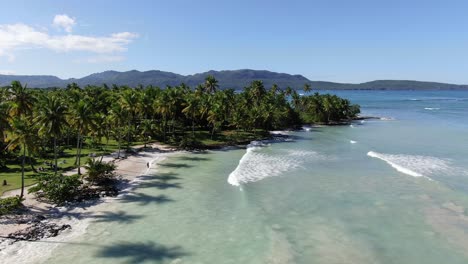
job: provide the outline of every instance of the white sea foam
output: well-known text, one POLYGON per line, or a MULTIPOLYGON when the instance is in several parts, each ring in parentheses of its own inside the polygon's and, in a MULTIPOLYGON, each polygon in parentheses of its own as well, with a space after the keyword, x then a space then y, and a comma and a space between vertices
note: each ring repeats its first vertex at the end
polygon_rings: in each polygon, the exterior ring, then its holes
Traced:
POLYGON ((440 110, 440 108, 436 108, 427 107, 423 109, 427 110, 440 110))
POLYGON ((357 142, 358 141, 350 140, 351 145, 352 144, 356 144, 357 142))
POLYGON ((381 117, 380 120, 387 121, 391 121, 396 120, 392 117, 381 117))
POLYGON ((270 133, 274 135, 279 135, 277 134, 282 135, 290 133, 290 131, 282 130, 284 131, 270 131, 270 133))
POLYGON ((228 176, 228 182, 232 185, 238 186, 242 183, 254 182, 266 178, 266 177, 277 176, 286 171, 293 169, 298 168, 299 164, 293 159, 285 157, 277 157, 262 153, 256 151, 257 146, 252 148, 248 148, 246 154, 241 159, 236 169, 228 176))
POLYGON ((326 159, 327 157, 316 152, 305 150, 295 150, 279 151, 275 154, 265 153, 264 147, 269 145, 259 141, 255 141, 248 145, 246 152, 240 160, 238 165, 235 170, 231 172, 227 180, 229 184, 236 186, 251 182, 255 182, 263 179, 269 177, 279 176, 285 172, 300 168, 303 163, 312 159, 326 159))
POLYGON ((311 131, 312 127, 310 126, 303 126, 302 128, 303 130, 308 132, 311 131))
POLYGON ((350 127, 352 128, 356 127, 355 126, 351 124, 350 127))
POLYGON ((428 156, 410 155, 405 155, 401 154, 397 155, 393 154, 385 154, 371 151, 367 153, 368 156, 379 159, 384 161, 394 168, 398 171, 405 174, 415 177, 424 177, 430 179, 432 179, 429 177, 435 174, 445 173, 449 173, 452 169, 448 160, 428 156))

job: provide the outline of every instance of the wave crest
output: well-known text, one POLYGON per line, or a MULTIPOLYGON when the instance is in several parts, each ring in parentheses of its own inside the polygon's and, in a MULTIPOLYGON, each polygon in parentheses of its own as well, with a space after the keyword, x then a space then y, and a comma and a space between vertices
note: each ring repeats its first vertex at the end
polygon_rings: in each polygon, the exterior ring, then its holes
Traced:
POLYGON ((415 177, 424 177, 428 178, 435 173, 446 172, 451 169, 450 162, 446 160, 428 156, 410 155, 397 154, 399 155, 379 153, 370 150, 367 154, 368 156, 382 160, 398 171, 405 174, 415 177))
POLYGON ((314 151, 303 150, 297 149, 295 150, 279 151, 275 153, 267 153, 263 150, 271 144, 259 141, 255 141, 248 145, 246 152, 240 160, 238 165, 235 170, 231 172, 227 180, 229 184, 236 186, 251 182, 255 182, 263 179, 269 177, 279 176, 285 172, 300 168, 303 163, 312 159, 326 159, 327 157, 314 151))

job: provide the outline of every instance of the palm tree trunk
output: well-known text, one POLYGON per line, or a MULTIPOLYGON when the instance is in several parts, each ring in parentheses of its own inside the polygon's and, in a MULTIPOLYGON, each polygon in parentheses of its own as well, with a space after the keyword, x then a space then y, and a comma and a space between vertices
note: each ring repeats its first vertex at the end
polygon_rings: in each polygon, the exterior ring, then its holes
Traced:
POLYGON ((57 175, 57 158, 58 160, 57 155, 57 140, 55 136, 54 139, 54 164, 55 162, 54 171, 55 175, 57 175))
POLYGON ((81 135, 79 131, 78 130, 77 143, 77 152, 75 161, 74 165, 77 165, 78 163, 79 151, 80 145, 80 141, 81 135))
POLYGON ((211 136, 211 140, 212 140, 215 132, 215 126, 213 125, 211 136))
POLYGON ((172 119, 172 125, 171 123, 172 128, 171 129, 172 135, 175 135, 175 114, 172 119))
POLYGON ((103 154, 101 156, 100 162, 102 162, 104 156, 104 152, 105 154, 108 147, 109 139, 108 135, 107 137, 106 135, 106 142, 105 146, 103 150, 103 154))
POLYGON ((130 148, 130 131, 131 125, 129 121, 128 125, 127 138, 127 147, 126 147, 128 151, 130 148))
POLYGON ((24 194, 24 172, 25 162, 26 148, 26 144, 23 144, 23 152, 22 165, 21 182, 21 188, 20 199, 23 198, 24 194))
POLYGON ((78 175, 81 175, 81 153, 83 140, 80 140, 80 142, 78 150, 78 175))
POLYGON ((192 136, 195 137, 194 131, 195 127, 195 122, 193 112, 192 115, 192 136))
POLYGON ((121 158, 120 157, 121 145, 121 136, 119 132, 117 136, 118 138, 118 154, 117 159, 121 158))
MULTIPOLYGON (((28 160, 32 170, 33 170, 34 173, 38 173, 38 172, 34 166, 34 164, 33 164, 31 156, 28 156, 28 160)), ((30 152, 29 155, 31 155, 30 152)))
POLYGON ((166 117, 164 117, 163 122, 163 137, 165 143, 166 140, 166 132, 167 124, 166 117))

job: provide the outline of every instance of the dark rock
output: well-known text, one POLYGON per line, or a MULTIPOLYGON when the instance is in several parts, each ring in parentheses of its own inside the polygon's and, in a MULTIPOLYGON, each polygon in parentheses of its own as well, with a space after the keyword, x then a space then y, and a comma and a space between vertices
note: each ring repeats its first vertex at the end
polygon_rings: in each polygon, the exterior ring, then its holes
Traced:
POLYGON ((51 237, 55 237, 63 231, 67 229, 71 229, 71 226, 67 224, 65 225, 59 225, 51 223, 38 222, 27 228, 23 230, 18 231, 8 235, 8 239, 13 239, 17 241, 21 240, 36 241, 42 239, 51 237))

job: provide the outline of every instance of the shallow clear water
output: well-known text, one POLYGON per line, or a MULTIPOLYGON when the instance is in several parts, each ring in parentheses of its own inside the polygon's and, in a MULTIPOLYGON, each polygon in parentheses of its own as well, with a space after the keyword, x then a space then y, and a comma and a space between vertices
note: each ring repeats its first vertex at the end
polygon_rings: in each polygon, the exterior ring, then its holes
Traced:
POLYGON ((143 182, 133 195, 125 196, 109 205, 109 215, 91 224, 85 234, 57 248, 46 263, 215 263, 468 263, 468 92, 431 92, 345 91, 336 93, 360 104, 364 114, 387 117, 393 120, 370 120, 350 126, 313 128, 309 131, 289 132, 294 141, 265 144, 244 150, 212 151, 201 154, 179 154, 160 164, 159 172, 143 182), (240 186, 228 184, 228 177, 235 177, 240 186))

